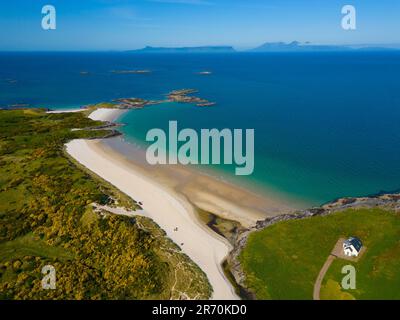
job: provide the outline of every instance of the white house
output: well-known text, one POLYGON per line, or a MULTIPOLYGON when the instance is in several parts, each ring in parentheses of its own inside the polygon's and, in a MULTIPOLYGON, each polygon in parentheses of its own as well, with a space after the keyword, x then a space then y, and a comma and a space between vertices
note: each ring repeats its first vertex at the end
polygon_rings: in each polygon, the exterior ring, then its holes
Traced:
POLYGON ((343 244, 343 250, 345 255, 348 256, 352 257, 356 257, 358 256, 360 252, 362 247, 362 243, 360 239, 355 237, 350 237, 350 238, 344 241, 343 244))

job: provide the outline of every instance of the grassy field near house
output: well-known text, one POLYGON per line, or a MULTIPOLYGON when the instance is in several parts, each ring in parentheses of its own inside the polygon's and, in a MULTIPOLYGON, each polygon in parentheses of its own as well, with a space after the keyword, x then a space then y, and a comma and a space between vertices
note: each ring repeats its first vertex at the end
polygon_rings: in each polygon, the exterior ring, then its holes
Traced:
POLYGON ((314 283, 321 268, 335 244, 340 237, 356 236, 360 238, 368 249, 357 263, 337 259, 333 263, 325 276, 321 290, 321 299, 400 299, 400 232, 400 214, 382 209, 351 209, 329 215, 281 222, 254 233, 249 236, 248 242, 241 254, 240 259, 243 268, 247 276, 246 280, 248 286, 256 295, 260 299, 312 299, 314 283), (343 276, 341 267, 349 264, 355 265, 357 273, 357 289, 344 291, 339 285, 343 276))

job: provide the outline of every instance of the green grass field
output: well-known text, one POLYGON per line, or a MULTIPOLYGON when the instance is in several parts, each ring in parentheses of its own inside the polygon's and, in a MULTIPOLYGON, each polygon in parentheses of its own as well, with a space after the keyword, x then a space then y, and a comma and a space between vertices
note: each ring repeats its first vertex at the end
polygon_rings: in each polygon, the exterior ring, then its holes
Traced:
POLYGON ((260 299, 312 299, 314 283, 321 268, 335 244, 340 237, 358 236, 368 249, 358 262, 352 262, 336 259, 325 276, 321 290, 321 298, 334 299, 400 299, 400 242, 400 213, 378 209, 351 209, 329 215, 281 222, 254 233, 249 236, 248 242, 241 254, 240 260, 247 277, 246 281, 248 286, 256 295, 260 299), (354 265, 357 273, 357 289, 345 291, 339 286, 342 278, 341 267, 348 264, 354 265))

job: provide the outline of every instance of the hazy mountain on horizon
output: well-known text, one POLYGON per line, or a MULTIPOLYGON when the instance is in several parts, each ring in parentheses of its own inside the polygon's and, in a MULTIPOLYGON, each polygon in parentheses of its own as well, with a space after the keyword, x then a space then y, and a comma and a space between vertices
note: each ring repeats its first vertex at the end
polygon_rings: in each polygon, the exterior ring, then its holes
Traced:
POLYGON ((232 53, 237 51, 231 46, 209 46, 187 47, 155 47, 147 46, 141 49, 135 50, 130 50, 127 52, 136 53, 232 53))
POLYGON ((301 51, 301 52, 324 51, 348 51, 354 49, 349 46, 339 45, 313 45, 308 42, 303 44, 297 41, 290 42, 292 43, 277 42, 265 43, 258 47, 249 50, 249 52, 297 52, 301 51))
POLYGON ((135 53, 225 53, 248 52, 256 53, 271 52, 326 52, 359 51, 388 51, 399 50, 400 47, 379 45, 333 45, 316 45, 309 42, 302 43, 297 41, 294 41, 289 43, 281 42, 267 42, 255 48, 247 50, 239 51, 235 50, 232 46, 208 46, 186 47, 158 47, 146 46, 145 48, 134 50, 129 50, 126 52, 135 53))
POLYGON ((353 50, 360 51, 388 51, 399 50, 400 46, 392 45, 378 45, 374 44, 352 45, 316 45, 309 42, 301 43, 297 41, 294 41, 289 43, 279 42, 264 43, 264 44, 260 46, 253 49, 248 50, 248 52, 330 52, 353 51, 353 50))

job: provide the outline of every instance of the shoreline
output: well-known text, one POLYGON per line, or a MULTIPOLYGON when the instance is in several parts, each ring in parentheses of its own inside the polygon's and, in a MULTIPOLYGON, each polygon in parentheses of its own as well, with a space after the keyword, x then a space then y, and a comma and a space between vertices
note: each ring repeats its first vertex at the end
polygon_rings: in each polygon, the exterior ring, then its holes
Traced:
MULTIPOLYGON (((273 190, 264 189, 263 192, 257 192, 256 188, 244 184, 221 173, 214 169, 205 167, 201 168, 181 165, 160 165, 152 166, 147 163, 144 146, 140 142, 136 143, 125 139, 124 134, 120 136, 101 140, 101 145, 107 152, 120 158, 153 181, 157 182, 177 193, 184 196, 194 207, 213 213, 225 219, 237 221, 241 223, 243 227, 250 228, 260 221, 270 217, 290 213, 296 210, 310 208, 309 204, 298 199, 287 197, 283 194, 273 190)), ((94 120, 114 123, 125 113, 129 111, 125 109, 115 109, 101 108, 92 112, 88 117, 94 120)))
MULTIPOLYGON (((137 201, 142 203, 143 210, 138 214, 147 216, 155 221, 167 234, 206 274, 213 289, 212 299, 239 299, 232 284, 224 273, 223 264, 233 248, 227 239, 216 233, 200 221, 196 210, 200 209, 208 211, 223 218, 240 222, 246 228, 251 228, 259 221, 267 218, 291 212, 295 209, 284 203, 271 198, 267 199, 234 185, 200 173, 195 170, 178 165, 157 167, 146 164, 143 150, 137 149, 131 149, 129 155, 122 153, 121 148, 125 150, 128 144, 118 137, 116 138, 89 140, 74 140, 66 144, 67 153, 80 163, 137 201)), ((97 109, 89 115, 90 119, 110 122, 114 122, 127 110, 115 109, 97 109)))
POLYGON ((196 208, 212 213, 222 218, 239 222, 243 227, 248 228, 254 226, 258 222, 266 218, 289 213, 299 209, 307 208, 309 206, 301 205, 296 202, 287 201, 274 193, 267 195, 257 193, 252 190, 210 172, 205 172, 196 168, 180 165, 165 165, 154 166, 150 165, 146 162, 145 151, 142 146, 133 144, 131 142, 125 141, 123 135, 101 140, 99 146, 106 152, 114 157, 119 158, 126 164, 132 167, 150 179, 168 188, 173 192, 181 195, 196 208))
MULTIPOLYGON (((221 186, 225 189, 237 190, 241 194, 245 194, 252 200, 261 198, 267 200, 256 208, 263 212, 261 217, 262 221, 266 217, 284 214, 294 210, 305 209, 314 206, 310 201, 296 197, 275 189, 271 186, 263 185, 258 182, 252 181, 240 180, 235 176, 233 176, 228 173, 206 165, 186 166, 178 164, 176 165, 160 166, 162 165, 151 166, 152 171, 158 170, 158 177, 162 176, 180 176, 180 172, 184 171, 183 175, 187 175, 191 174, 193 179, 196 176, 201 176, 204 181, 208 181, 221 186), (274 209, 273 203, 277 204, 274 209)), ((142 164, 145 170, 149 167, 145 159, 145 150, 147 146, 143 142, 132 137, 127 138, 125 133, 122 130, 122 134, 116 139, 109 139, 103 140, 103 144, 117 153, 124 155, 125 158, 138 164, 142 164)), ((230 201, 239 202, 235 199, 228 197, 230 201)), ((253 203, 250 207, 256 206, 257 203, 253 203)), ((257 223, 254 219, 252 224, 257 223)), ((199 180, 194 183, 198 184, 199 180)), ((166 180, 171 180, 167 177, 166 180)), ((174 185, 177 183, 170 183, 174 185)))

